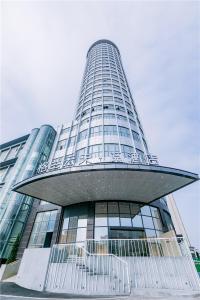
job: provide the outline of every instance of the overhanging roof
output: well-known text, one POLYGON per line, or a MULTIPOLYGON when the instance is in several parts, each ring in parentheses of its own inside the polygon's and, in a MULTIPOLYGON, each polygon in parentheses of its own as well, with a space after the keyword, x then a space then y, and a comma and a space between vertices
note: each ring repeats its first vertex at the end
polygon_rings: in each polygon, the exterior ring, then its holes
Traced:
POLYGON ((159 166, 134 165, 119 163, 109 163, 107 164, 96 164, 92 165, 75 167, 56 171, 35 176, 19 183, 14 186, 13 190, 20 193, 24 194, 59 205, 64 206, 71 204, 88 201, 109 200, 130 200, 145 203, 149 203, 181 188, 199 179, 198 175, 196 174, 177 169, 159 166))

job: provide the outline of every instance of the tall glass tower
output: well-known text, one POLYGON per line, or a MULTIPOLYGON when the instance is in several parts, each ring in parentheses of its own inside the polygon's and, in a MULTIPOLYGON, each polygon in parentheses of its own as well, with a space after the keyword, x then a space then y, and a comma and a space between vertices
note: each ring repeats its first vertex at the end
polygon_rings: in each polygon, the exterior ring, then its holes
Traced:
POLYGON ((138 154, 140 160, 145 163, 145 156, 149 155, 147 145, 144 134, 128 84, 123 68, 119 51, 115 44, 106 40, 100 40, 93 44, 90 48, 87 55, 87 61, 82 84, 79 100, 76 111, 76 118, 79 127, 75 152, 78 159, 82 155, 88 154, 93 158, 104 157, 102 158, 114 157, 120 160, 118 153, 121 153, 121 158, 128 158, 133 153, 138 154))

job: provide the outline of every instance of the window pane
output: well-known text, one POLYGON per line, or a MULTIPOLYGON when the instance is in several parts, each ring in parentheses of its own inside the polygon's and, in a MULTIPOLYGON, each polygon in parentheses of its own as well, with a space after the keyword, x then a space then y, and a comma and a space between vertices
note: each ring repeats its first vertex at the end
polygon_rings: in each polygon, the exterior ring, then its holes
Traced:
POLYGON ((156 233, 155 230, 145 229, 146 236, 149 237, 156 237, 156 233))
POLYGON ((95 217, 95 226, 107 226, 107 216, 101 215, 98 216, 97 214, 95 217))
POLYGON ((119 213, 119 211, 118 202, 108 202, 108 213, 119 213))
POLYGON ((130 212, 129 203, 124 203, 120 202, 119 205, 120 214, 121 213, 126 213, 130 214, 130 212))
POLYGON ((76 240, 76 231, 78 230, 74 229, 72 230, 68 230, 67 239, 67 243, 75 242, 76 240))
POLYGON ((87 227, 87 218, 85 218, 81 217, 81 219, 79 216, 78 223, 78 227, 87 227))
POLYGON ((130 207, 131 215, 134 216, 139 214, 140 212, 140 205, 132 203, 130 203, 130 207))
POLYGON ((154 218, 153 217, 154 225, 155 225, 155 229, 160 230, 162 230, 162 224, 160 219, 154 218))
POLYGON ((107 239, 108 237, 108 228, 106 227, 96 227, 95 230, 95 239, 107 239))
POLYGON ((142 207, 141 208, 141 213, 144 215, 151 216, 150 207, 148 206, 144 206, 142 207))
POLYGON ((104 202, 100 203, 96 203, 95 208, 95 212, 96 214, 101 213, 107 213, 107 202, 104 202))
POLYGON ((141 216, 136 215, 133 219, 132 217, 132 221, 133 227, 143 227, 142 220, 141 216))
POLYGON ((142 216, 144 217, 142 217, 143 219, 143 223, 145 228, 150 228, 154 229, 154 227, 153 222, 151 217, 142 216))
POLYGON ((111 216, 108 218, 109 226, 120 226, 120 222, 119 217, 113 217, 111 216))
POLYGON ((153 217, 160 218, 159 212, 158 208, 154 207, 151 207, 151 212, 153 217))
POLYGON ((65 218, 63 224, 63 229, 68 229, 69 219, 70 218, 65 218))
POLYGON ((81 241, 85 241, 86 239, 86 228, 78 228, 77 231, 76 241, 78 242, 81 241))
POLYGON ((121 222, 121 226, 125 226, 132 227, 132 225, 131 218, 125 217, 127 218, 122 218, 121 216, 120 220, 121 222))
POLYGON ((69 224, 69 228, 77 228, 78 221, 78 217, 76 216, 72 217, 70 217, 69 224))

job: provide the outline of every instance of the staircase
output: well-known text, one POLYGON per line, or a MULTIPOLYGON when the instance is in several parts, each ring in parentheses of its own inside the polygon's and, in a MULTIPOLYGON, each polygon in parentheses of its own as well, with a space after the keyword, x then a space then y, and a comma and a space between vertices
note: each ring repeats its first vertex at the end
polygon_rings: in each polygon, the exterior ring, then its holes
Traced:
POLYGON ((112 254, 104 255, 98 254, 91 254, 84 249, 75 245, 55 245, 52 249, 45 285, 45 290, 50 292, 69 293, 87 295, 130 295, 130 287, 127 263, 112 254))

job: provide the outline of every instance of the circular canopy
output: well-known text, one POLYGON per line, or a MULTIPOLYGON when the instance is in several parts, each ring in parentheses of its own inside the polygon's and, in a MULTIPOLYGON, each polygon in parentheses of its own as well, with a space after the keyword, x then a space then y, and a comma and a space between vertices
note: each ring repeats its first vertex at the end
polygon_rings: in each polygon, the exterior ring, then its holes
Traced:
POLYGON ((34 176, 15 185, 13 189, 14 191, 62 206, 88 201, 109 200, 130 200, 145 203, 149 203, 179 189, 199 179, 197 174, 171 168, 158 166, 136 165, 129 165, 120 163, 112 164, 99 164, 69 168, 34 176))

